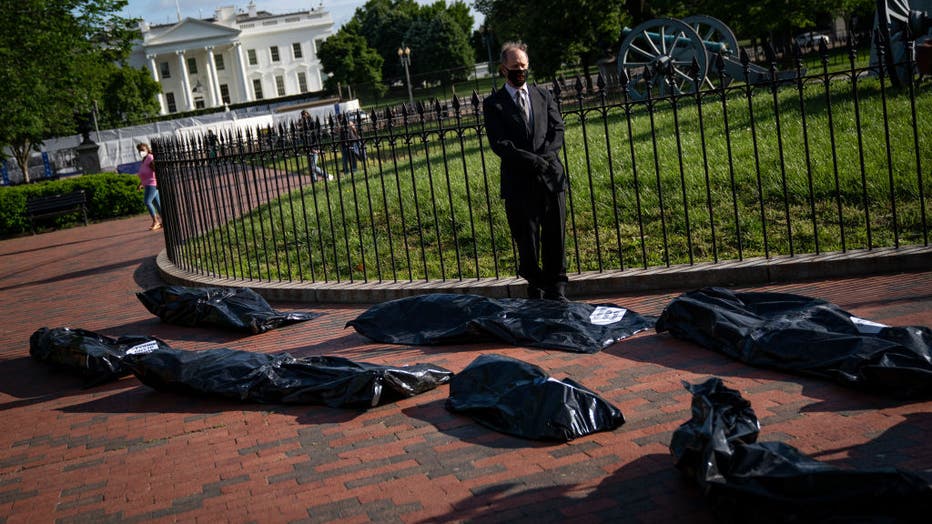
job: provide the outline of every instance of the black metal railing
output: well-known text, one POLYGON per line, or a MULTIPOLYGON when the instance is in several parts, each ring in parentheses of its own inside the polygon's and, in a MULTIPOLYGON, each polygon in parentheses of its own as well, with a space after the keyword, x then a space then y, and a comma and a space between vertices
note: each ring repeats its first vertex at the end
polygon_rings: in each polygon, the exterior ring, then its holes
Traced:
MULTIPOLYGON (((712 87, 693 69, 687 83, 646 69, 634 76, 648 87, 634 90, 627 71, 608 81, 600 76, 590 91, 578 77, 572 86, 557 81, 552 86, 567 124, 563 161, 569 174, 567 256, 572 272, 599 271, 910 245, 928 245, 928 167, 932 162, 932 95, 927 81, 920 83, 909 73, 905 83, 891 78, 882 58, 875 67, 855 67, 855 46, 850 46, 848 68, 830 72, 828 52, 822 48, 820 65, 806 72, 799 54, 788 64, 767 63, 769 74, 753 80, 747 55, 742 56, 743 74, 730 76, 720 57, 709 75, 712 87)), ((163 203, 167 252, 173 264, 195 273, 248 280, 326 282, 451 280, 514 276, 516 257, 498 195, 498 160, 487 145, 479 95, 467 99, 455 98, 330 119, 184 139, 156 140, 154 145, 163 203)), ((911 61, 897 67, 915 68, 911 61)))

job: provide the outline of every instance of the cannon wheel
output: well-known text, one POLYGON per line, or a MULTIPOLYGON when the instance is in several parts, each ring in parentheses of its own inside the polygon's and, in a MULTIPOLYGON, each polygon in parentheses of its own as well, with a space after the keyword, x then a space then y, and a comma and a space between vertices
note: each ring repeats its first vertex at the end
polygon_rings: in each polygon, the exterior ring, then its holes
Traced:
POLYGON ((908 0, 877 0, 877 9, 875 17, 875 27, 889 44, 890 48, 886 50, 885 67, 891 81, 898 86, 905 85, 908 81, 911 73, 903 63, 906 59, 906 52, 905 43, 908 37, 908 28, 912 12, 908 0))
POLYGON ((697 32, 685 22, 670 18, 658 18, 641 23, 629 32, 622 42, 618 57, 619 74, 623 70, 627 73, 629 80, 629 93, 633 99, 646 99, 652 90, 657 89, 660 95, 679 94, 692 91, 693 81, 690 71, 694 58, 698 66, 698 77, 704 81, 708 67, 708 57, 703 44, 697 32))
MULTIPOLYGON (((724 54, 736 57, 739 51, 739 45, 736 37, 732 30, 723 22, 716 18, 705 15, 692 15, 681 19, 687 24, 695 30, 704 43, 709 42, 722 45, 724 54)), ((710 65, 714 62, 713 58, 716 53, 707 49, 708 61, 710 65)), ((706 77, 703 83, 710 88, 715 88, 710 78, 706 77)), ((724 76, 726 87, 730 82, 732 77, 724 76)))

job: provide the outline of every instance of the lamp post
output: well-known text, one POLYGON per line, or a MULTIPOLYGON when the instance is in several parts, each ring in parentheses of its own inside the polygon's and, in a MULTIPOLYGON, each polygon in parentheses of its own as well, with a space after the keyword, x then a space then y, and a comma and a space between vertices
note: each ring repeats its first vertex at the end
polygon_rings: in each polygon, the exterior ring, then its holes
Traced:
POLYGON ((402 47, 398 48, 397 53, 405 70, 409 100, 410 103, 413 107, 413 97, 409 71, 411 50, 402 43, 402 47))

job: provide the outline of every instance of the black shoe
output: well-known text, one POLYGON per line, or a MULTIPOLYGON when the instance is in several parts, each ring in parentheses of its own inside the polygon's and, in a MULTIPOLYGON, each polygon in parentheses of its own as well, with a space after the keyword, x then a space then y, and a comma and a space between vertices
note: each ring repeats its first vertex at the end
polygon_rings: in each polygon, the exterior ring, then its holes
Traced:
POLYGON ((543 298, 545 299, 563 302, 569 302, 565 295, 566 282, 558 282, 543 289, 543 298))

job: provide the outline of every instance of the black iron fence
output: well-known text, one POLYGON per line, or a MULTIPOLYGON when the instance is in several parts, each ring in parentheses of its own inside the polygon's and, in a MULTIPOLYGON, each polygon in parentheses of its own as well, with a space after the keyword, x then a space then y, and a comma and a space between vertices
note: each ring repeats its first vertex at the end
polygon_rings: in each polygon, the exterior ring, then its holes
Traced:
MULTIPOLYGON (((571 272, 600 271, 907 245, 928 245, 929 167, 932 163, 932 96, 928 81, 909 73, 902 83, 883 66, 857 68, 852 46, 849 67, 831 72, 824 48, 820 66, 805 70, 799 57, 787 68, 770 62, 765 75, 753 75, 745 55, 742 74, 730 74, 719 59, 702 79, 694 67, 684 79, 647 68, 608 79, 599 77, 591 89, 580 79, 552 84, 567 125, 563 160, 569 175, 567 254, 571 272)), ((514 276, 516 257, 498 195, 499 160, 486 144, 479 94, 467 99, 436 100, 337 119, 154 143, 164 214, 167 254, 174 264, 190 272, 247 280, 312 282, 448 280, 514 276)), ((896 67, 916 68, 911 61, 896 67)))

